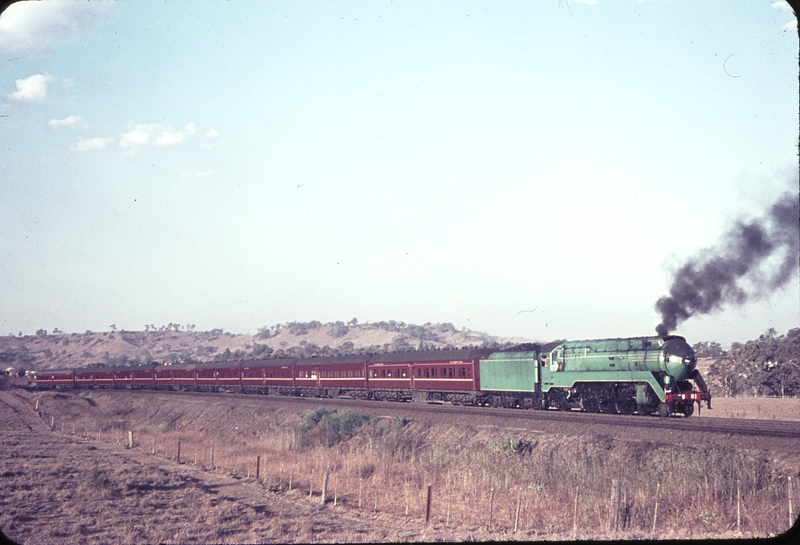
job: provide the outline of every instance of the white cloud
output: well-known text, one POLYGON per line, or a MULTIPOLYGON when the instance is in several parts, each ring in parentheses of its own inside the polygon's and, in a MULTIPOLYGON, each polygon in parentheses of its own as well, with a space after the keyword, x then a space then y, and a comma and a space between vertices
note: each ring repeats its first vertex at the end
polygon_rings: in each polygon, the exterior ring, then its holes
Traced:
POLYGON ((203 134, 205 137, 210 138, 215 138, 217 137, 219 133, 214 129, 212 129, 203 134))
POLYGON ((85 138, 79 137, 70 148, 70 150, 77 151, 93 151, 107 148, 113 145, 116 140, 112 137, 85 138))
POLYGON ((790 5, 787 1, 783 0, 782 0, 771 3, 771 7, 775 9, 783 10, 792 12, 793 11, 790 5))
POLYGON ((211 170, 199 171, 187 171, 182 173, 182 177, 186 178, 191 177, 196 177, 205 178, 210 177, 214 174, 214 170, 212 168, 211 170))
POLYGON ((53 119, 48 122, 48 127, 55 129, 59 129, 63 127, 75 127, 82 117, 71 115, 63 119, 53 119))
POLYGON ((123 134, 120 139, 119 146, 129 150, 130 155, 135 155, 141 147, 150 146, 164 147, 180 145, 184 143, 187 136, 192 135, 195 131, 193 122, 187 125, 184 131, 176 131, 169 127, 162 124, 149 124, 129 125, 129 131, 123 134))
POLYGON ((8 95, 8 99, 18 102, 30 102, 41 101, 46 97, 47 89, 47 84, 52 80, 52 76, 48 75, 37 74, 24 78, 15 80, 17 91, 8 95))
POLYGON ((42 1, 38 2, 18 2, 11 5, 0 16, 0 52, 14 54, 39 54, 52 52, 55 47, 88 34, 98 25, 110 19, 117 8, 113 2, 42 1))

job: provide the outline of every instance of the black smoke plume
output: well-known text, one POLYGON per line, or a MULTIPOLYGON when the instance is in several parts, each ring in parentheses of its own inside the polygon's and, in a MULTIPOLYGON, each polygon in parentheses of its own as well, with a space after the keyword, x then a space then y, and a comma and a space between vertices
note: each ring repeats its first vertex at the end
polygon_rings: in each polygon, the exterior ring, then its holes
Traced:
POLYGON ((798 196, 786 192, 770 208, 766 216, 749 222, 739 221, 726 233, 718 246, 704 250, 677 270, 668 296, 661 297, 656 304, 656 309, 661 313, 662 321, 656 328, 658 335, 663 336, 675 330, 678 324, 692 316, 706 314, 720 309, 726 304, 741 305, 750 300, 764 297, 788 283, 798 270, 798 260, 800 245, 800 220, 798 216, 798 196), (744 280, 748 287, 742 286, 744 280))

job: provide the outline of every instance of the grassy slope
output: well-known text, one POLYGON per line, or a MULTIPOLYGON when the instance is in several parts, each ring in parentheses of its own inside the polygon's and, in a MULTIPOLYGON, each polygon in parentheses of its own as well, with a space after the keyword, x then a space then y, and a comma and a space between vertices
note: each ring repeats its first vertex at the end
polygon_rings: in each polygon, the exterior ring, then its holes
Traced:
MULTIPOLYGON (((761 536, 786 530, 786 476, 797 472, 794 458, 790 454, 738 448, 725 439, 700 446, 661 443, 655 440, 626 441, 603 435, 575 434, 567 426, 561 434, 546 434, 527 429, 453 424, 449 418, 415 420, 375 417, 331 444, 318 427, 308 425, 310 412, 229 401, 211 404, 165 397, 154 408, 152 396, 117 396, 104 392, 56 393, 29 393, 29 404, 38 399, 44 422, 54 421, 56 432, 72 437, 84 435, 113 443, 124 443, 127 430, 133 430, 137 447, 143 454, 157 448, 155 459, 171 472, 179 440, 184 465, 210 470, 210 447, 215 446, 215 473, 253 477, 255 457, 261 456, 261 484, 268 504, 277 496, 318 504, 323 475, 329 472, 329 499, 335 494, 342 511, 369 517, 375 510, 394 517, 400 527, 404 518, 417 528, 424 519, 427 486, 434 490, 433 525, 440 527, 439 539, 509 539, 518 521, 517 539, 571 539, 574 522, 579 539, 646 538, 652 535, 657 489, 660 499, 655 538, 683 538, 761 536), (621 480, 620 533, 610 532, 609 487, 613 478, 621 480), (737 533, 737 493, 742 495, 741 534, 737 533)), ((132 486, 121 480, 116 487, 132 486)))

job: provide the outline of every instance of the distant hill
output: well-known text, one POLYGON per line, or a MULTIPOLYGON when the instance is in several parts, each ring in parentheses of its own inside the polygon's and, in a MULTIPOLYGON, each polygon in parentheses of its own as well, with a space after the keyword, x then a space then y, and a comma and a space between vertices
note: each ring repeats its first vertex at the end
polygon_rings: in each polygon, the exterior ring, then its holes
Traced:
POLYGON ((520 338, 504 338, 465 329, 457 330, 451 323, 416 325, 393 321, 360 324, 353 320, 347 323, 295 322, 260 328, 255 335, 233 334, 219 329, 203 332, 196 332, 175 324, 160 327, 148 326, 145 331, 121 331, 73 333, 39 331, 33 336, 0 336, 0 367, 21 369, 73 368, 91 366, 146 365, 168 361, 179 362, 225 361, 286 356, 317 356, 366 352, 391 352, 423 349, 473 347, 502 347, 536 340, 520 338))

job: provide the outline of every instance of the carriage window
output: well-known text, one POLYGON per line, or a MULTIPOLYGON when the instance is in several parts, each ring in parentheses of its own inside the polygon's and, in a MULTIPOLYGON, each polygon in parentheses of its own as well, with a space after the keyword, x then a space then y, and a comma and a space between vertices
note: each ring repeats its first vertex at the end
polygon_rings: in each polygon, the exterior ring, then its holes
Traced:
POLYGON ((453 370, 452 368, 448 368, 448 378, 453 378, 453 370))
POLYGON ((407 376, 407 370, 405 369, 403 369, 401 373, 402 378, 406 378, 407 376))
POLYGON ((390 377, 392 376, 391 372, 391 368, 390 370, 387 370, 387 376, 390 377))

